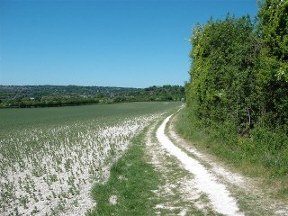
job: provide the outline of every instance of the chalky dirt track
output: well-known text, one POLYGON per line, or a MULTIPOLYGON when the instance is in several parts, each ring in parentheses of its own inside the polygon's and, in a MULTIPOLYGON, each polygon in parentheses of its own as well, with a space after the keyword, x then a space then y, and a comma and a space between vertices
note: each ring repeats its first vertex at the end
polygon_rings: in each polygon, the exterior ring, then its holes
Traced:
POLYGON ((151 162, 156 168, 161 175, 162 183, 158 190, 154 191, 155 195, 159 197, 162 202, 155 206, 157 215, 236 215, 288 215, 287 204, 269 198, 266 193, 256 186, 253 180, 231 170, 224 165, 221 161, 217 161, 205 153, 199 151, 192 145, 175 133, 173 126, 173 121, 176 115, 170 115, 163 120, 160 124, 155 124, 148 130, 146 138, 147 147, 147 151, 151 158, 151 162))

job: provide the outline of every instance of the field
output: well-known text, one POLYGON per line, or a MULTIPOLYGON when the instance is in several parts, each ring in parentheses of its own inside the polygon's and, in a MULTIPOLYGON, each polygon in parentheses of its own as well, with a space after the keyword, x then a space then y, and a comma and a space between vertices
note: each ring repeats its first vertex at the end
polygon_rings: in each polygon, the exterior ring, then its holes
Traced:
MULTIPOLYGON (((210 140, 201 147, 202 141, 206 139, 201 130, 196 128, 188 128, 192 120, 186 116, 186 108, 178 102, 150 102, 148 103, 130 103, 52 108, 12 109, 0 109, 0 189, 0 215, 6 216, 11 215, 84 215, 88 216, 109 215, 243 215, 285 215, 288 211, 286 199, 275 196, 277 185, 272 187, 265 183, 260 177, 256 178, 246 176, 235 166, 220 155, 213 153, 213 149, 216 141, 210 140), (199 140, 194 137, 191 142, 182 138, 186 136, 183 132, 188 130, 195 133, 199 132, 199 140), (177 134, 178 130, 182 133, 182 137, 177 134), (208 145, 212 146, 207 150, 208 145)), ((218 152, 221 146, 219 141, 218 152)))
POLYGON ((169 112, 179 106, 179 103, 157 102, 153 103, 137 103, 106 105, 95 105, 74 107, 21 109, 8 109, 0 110, 0 186, 1 190, 0 215, 16 215, 20 214, 29 215, 82 215, 96 205, 91 198, 90 192, 94 183, 95 184, 107 181, 111 165, 121 157, 134 137, 149 124, 164 113, 169 112))

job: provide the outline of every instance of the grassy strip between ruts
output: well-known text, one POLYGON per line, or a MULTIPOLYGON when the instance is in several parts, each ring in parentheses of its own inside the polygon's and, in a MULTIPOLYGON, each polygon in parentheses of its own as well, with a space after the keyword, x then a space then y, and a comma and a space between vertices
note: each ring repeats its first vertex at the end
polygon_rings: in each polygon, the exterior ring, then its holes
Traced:
POLYGON ((92 197, 96 200, 97 204, 96 208, 87 213, 88 216, 101 215, 155 215, 154 210, 155 200, 153 200, 154 195, 152 190, 156 190, 160 180, 152 165, 146 161, 144 152, 145 150, 144 135, 146 131, 145 129, 141 134, 136 137, 123 157, 112 166, 109 180, 103 185, 95 185, 92 191, 92 197))

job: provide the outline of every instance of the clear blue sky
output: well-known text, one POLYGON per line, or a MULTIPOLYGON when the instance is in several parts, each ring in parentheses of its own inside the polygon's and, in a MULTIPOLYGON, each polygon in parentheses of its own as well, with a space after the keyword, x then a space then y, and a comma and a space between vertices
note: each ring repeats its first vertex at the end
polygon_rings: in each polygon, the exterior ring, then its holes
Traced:
POLYGON ((257 14, 257 5, 256 0, 120 0, 93 0, 4 0, 0 0, 0 85, 40 85, 44 84, 61 85, 77 85, 120 86, 127 87, 147 87, 153 85, 173 84, 182 85, 189 79, 188 72, 190 65, 189 54, 191 46, 187 40, 190 36, 193 28, 197 23, 205 23, 212 17, 216 19, 225 17, 228 12, 237 16, 249 14, 253 17, 257 14))

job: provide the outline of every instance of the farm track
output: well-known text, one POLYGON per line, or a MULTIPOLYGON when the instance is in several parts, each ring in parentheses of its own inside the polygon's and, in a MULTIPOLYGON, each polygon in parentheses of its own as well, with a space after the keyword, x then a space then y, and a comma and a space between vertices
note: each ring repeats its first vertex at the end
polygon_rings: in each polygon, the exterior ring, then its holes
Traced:
POLYGON ((160 125, 155 123, 151 126, 146 135, 147 153, 152 163, 161 176, 162 182, 158 190, 154 192, 160 201, 155 207, 156 215, 284 215, 288 215, 287 203, 269 197, 269 191, 263 190, 259 187, 256 180, 245 177, 231 170, 211 156, 204 153, 200 152, 185 140, 178 136, 173 128, 175 116, 171 115, 164 120, 160 125))

